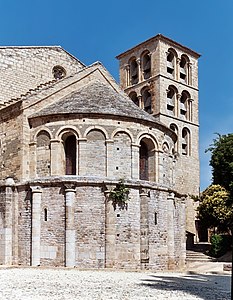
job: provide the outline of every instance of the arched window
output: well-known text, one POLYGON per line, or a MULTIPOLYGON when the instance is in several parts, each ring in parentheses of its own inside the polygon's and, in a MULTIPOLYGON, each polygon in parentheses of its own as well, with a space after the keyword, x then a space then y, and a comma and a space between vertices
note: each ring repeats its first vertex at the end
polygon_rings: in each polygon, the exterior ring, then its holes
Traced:
POLYGON ((151 58, 149 52, 150 51, 145 51, 147 52, 143 53, 142 58, 142 67, 143 75, 144 79, 148 79, 151 75, 151 58))
POLYGON ((173 86, 169 86, 167 92, 167 111, 169 115, 175 115, 176 98, 177 91, 175 87, 173 86))
POLYGON ((176 125, 172 123, 171 125, 170 123, 170 129, 176 133, 177 137, 177 139, 174 145, 174 151, 178 152, 178 129, 177 125, 176 125))
POLYGON ((189 60, 187 56, 186 55, 182 55, 181 57, 180 64, 180 77, 181 81, 186 82, 184 83, 188 83, 188 64, 189 60))
POLYGON ((148 156, 149 156, 148 152, 148 148, 146 144, 142 141, 140 144, 140 179, 143 180, 149 180, 149 175, 148 160, 148 156))
POLYGON ((191 145, 190 140, 190 134, 189 129, 185 128, 183 128, 182 133, 182 154, 185 155, 189 156, 191 152, 190 145, 191 145))
POLYGON ((136 58, 132 58, 134 59, 131 59, 129 64, 130 66, 130 79, 131 85, 136 84, 138 83, 139 77, 138 62, 137 64, 136 58))
POLYGON ((139 177, 141 180, 154 181, 156 180, 155 163, 156 158, 155 155, 155 148, 153 143, 150 139, 146 138, 143 138, 140 143, 140 149, 139 153, 140 159, 140 168, 139 177))
POLYGON ((176 59, 177 55, 175 51, 175 50, 170 48, 167 53, 167 73, 171 74, 174 78, 175 77, 175 73, 176 59))
POLYGON ((66 72, 64 68, 60 66, 55 66, 53 69, 53 75, 56 80, 58 80, 64 78, 66 76, 66 72))
POLYGON ((65 174, 68 175, 76 175, 76 138, 74 135, 70 135, 64 140, 65 158, 65 174))
POLYGON ((181 95, 180 102, 180 117, 183 118, 190 120, 188 119, 190 119, 189 104, 190 95, 187 91, 183 91, 181 95))
POLYGON ((144 89, 143 91, 142 89, 142 98, 143 106, 145 111, 150 114, 152 113, 151 98, 151 94, 149 90, 148 89, 144 89))
POLYGON ((129 95, 129 96, 136 105, 139 106, 139 98, 137 96, 136 92, 131 92, 129 95))

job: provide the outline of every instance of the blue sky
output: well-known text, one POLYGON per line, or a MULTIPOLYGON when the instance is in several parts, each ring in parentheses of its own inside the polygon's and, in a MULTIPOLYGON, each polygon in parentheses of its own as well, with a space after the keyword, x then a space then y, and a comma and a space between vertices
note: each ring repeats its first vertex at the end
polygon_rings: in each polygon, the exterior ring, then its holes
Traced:
POLYGON ((116 1, 106 0, 89 0, 84 1, 74 0, 0 0, 1 7, 0 14, 0 45, 60 45, 75 56, 88 65, 96 61, 101 61, 113 76, 118 80, 118 62, 115 58, 116 55, 141 42, 159 33, 164 35, 196 51, 202 55, 199 61, 200 117, 200 149, 201 171, 201 191, 210 184, 211 177, 211 170, 209 166, 210 154, 205 154, 205 150, 211 144, 216 132, 223 134, 233 132, 233 23, 232 19, 233 5, 233 0, 197 0, 193 1, 183 0, 168 0, 164 1, 152 0, 120 0, 116 1))

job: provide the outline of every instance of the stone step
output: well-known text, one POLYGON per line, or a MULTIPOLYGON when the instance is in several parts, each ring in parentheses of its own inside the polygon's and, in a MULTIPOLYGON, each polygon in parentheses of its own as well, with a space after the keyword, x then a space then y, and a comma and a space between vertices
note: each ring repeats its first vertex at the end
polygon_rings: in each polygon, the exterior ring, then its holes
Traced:
POLYGON ((186 262, 207 262, 214 261, 216 260, 211 257, 202 252, 196 251, 187 250, 186 255, 186 262))

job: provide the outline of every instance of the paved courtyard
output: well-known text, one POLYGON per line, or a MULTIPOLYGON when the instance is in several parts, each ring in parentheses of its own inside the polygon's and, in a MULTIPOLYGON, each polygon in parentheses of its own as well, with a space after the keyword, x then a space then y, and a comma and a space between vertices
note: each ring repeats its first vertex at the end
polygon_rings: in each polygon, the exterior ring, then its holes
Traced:
POLYGON ((197 274, 173 273, 136 272, 116 271, 82 271, 75 269, 15 268, 0 268, 0 299, 18 299, 37 300, 47 299, 51 300, 60 299, 80 299, 84 300, 105 299, 137 299, 141 300, 148 299, 154 299, 158 300, 162 299, 177 300, 181 299, 190 300, 196 299, 209 300, 223 300, 230 299, 230 274, 225 275, 197 274))

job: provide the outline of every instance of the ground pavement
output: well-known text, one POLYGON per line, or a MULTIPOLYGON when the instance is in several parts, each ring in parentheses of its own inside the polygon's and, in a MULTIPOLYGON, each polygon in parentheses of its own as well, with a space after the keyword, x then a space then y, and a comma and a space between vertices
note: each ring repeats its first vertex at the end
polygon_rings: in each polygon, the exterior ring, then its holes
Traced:
POLYGON ((209 263, 205 266, 202 265, 190 266, 188 271, 181 273, 148 271, 144 272, 138 272, 95 270, 83 270, 60 268, 8 268, 0 267, 0 299, 40 300, 45 299, 53 300, 58 299, 62 300, 66 299, 99 300, 107 300, 111 299, 126 300, 133 299, 144 300, 148 299, 191 300, 197 299, 201 300, 230 300, 230 272, 223 272, 221 263, 209 263))

